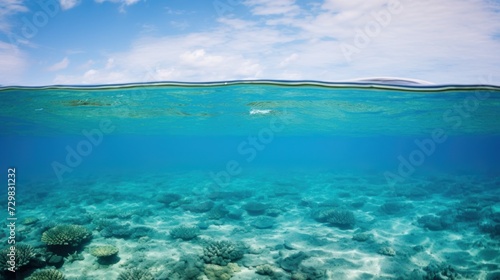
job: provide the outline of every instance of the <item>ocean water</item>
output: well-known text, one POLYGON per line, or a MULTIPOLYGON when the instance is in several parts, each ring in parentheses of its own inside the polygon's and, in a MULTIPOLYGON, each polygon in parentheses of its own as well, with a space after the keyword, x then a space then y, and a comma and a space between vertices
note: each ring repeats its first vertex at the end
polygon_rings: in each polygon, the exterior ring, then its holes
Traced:
POLYGON ((25 279, 47 269, 56 270, 70 279, 500 279, 500 87, 484 85, 457 86, 401 85, 382 83, 327 83, 307 81, 234 81, 211 83, 160 83, 101 86, 0 87, 0 172, 4 172, 3 210, 0 214, 6 225, 0 233, 2 275, 8 279, 25 279), (11 272, 11 246, 15 246, 15 273, 11 272), (113 248, 107 256, 98 253, 113 248), (79 232, 65 233, 71 227, 79 232))

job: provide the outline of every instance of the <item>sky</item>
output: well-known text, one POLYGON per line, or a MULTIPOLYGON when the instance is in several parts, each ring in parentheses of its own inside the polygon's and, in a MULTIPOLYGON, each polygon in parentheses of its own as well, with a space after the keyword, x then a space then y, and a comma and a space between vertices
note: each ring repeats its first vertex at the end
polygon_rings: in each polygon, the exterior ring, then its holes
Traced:
POLYGON ((194 82, 257 79, 342 81, 372 77, 399 77, 417 79, 438 84, 500 84, 500 0, 319 0, 315 1, 295 0, 27 0, 0 0, 0 85, 105 84, 162 81, 177 81, 194 82))

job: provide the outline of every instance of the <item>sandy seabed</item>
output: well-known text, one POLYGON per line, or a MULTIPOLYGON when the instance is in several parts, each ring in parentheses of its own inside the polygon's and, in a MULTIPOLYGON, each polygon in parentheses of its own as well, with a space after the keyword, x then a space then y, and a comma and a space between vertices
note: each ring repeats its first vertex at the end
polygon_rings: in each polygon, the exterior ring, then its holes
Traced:
MULTIPOLYGON (((379 174, 355 174, 334 172, 293 170, 276 173, 260 170, 232 178, 229 185, 219 188, 205 171, 189 171, 143 174, 127 180, 123 175, 112 175, 96 178, 91 176, 68 179, 61 184, 47 181, 31 181, 17 193, 19 219, 16 238, 18 243, 32 246, 36 255, 17 272, 18 279, 25 279, 35 271, 52 267, 63 273, 67 279, 124 279, 124 273, 136 269, 150 273, 156 279, 485 279, 500 279, 500 177, 449 174, 415 177, 391 188, 379 174), (44 232, 60 224, 82 225, 92 234, 82 244, 72 244, 56 250, 40 240, 44 232), (207 247, 218 241, 230 241, 241 254, 222 266, 206 256, 207 247), (102 245, 111 245, 118 248, 118 254, 105 262, 92 254, 89 249, 102 245), (171 234, 172 229, 186 227, 194 231, 193 237, 177 238, 171 234)), ((7 244, 7 232, 1 234, 2 244, 7 244)), ((6 280, 13 276, 4 271, 6 280)))

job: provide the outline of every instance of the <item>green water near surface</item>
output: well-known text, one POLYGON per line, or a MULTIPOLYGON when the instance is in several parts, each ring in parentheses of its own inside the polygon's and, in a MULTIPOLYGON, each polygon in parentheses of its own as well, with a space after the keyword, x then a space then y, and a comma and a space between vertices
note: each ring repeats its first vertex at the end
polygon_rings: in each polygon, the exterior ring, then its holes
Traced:
POLYGON ((90 87, 4 88, 0 89, 0 117, 3 124, 2 134, 21 134, 38 135, 65 133, 81 133, 81 129, 93 127, 103 119, 109 120, 116 125, 115 134, 160 135, 239 135, 268 126, 273 117, 287 122, 283 134, 294 135, 323 134, 330 135, 418 135, 431 133, 435 128, 441 128, 454 135, 475 134, 500 134, 498 115, 500 104, 500 88, 493 86, 465 86, 421 87, 350 84, 339 84, 267 82, 235 82, 231 83, 201 84, 155 84, 90 87), (259 111, 264 113, 250 114, 259 111))

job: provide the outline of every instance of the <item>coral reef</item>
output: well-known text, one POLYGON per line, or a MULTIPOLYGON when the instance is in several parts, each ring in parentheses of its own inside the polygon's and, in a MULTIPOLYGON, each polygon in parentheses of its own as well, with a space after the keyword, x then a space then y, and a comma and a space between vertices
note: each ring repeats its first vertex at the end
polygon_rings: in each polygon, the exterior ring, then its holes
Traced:
POLYGON ((268 264, 263 264, 265 265, 260 265, 256 267, 256 269, 255 273, 262 275, 273 276, 275 273, 276 272, 274 267, 268 264))
POLYGON ((226 266, 221 266, 213 264, 209 264, 205 265, 204 273, 209 280, 229 280, 235 273, 236 272, 240 271, 240 269, 238 265, 234 263, 230 263, 226 266))
POLYGON ((428 266, 424 268, 426 275, 424 276, 424 280, 429 280, 448 279, 453 280, 460 279, 464 279, 455 269, 448 265, 444 264, 429 264, 428 266))
POLYGON ((9 249, 11 248, 6 248, 0 251, 0 270, 7 270, 12 267, 8 262, 10 261, 10 254, 14 253, 15 259, 15 270, 17 270, 21 267, 25 266, 31 261, 35 254, 33 247, 29 245, 21 244, 16 244, 14 252, 9 249))
POLYGON ((249 202, 243 206, 243 209, 245 209, 249 215, 255 215, 253 216, 265 214, 265 212, 269 207, 268 205, 263 203, 257 202, 249 202))
POLYGON ((427 215, 423 216, 418 219, 418 223, 422 225, 423 227, 428 229, 432 231, 439 231, 448 229, 452 226, 453 222, 452 218, 448 216, 444 215, 439 217, 438 216, 430 215, 427 215))
POLYGON ((168 280, 195 280, 202 279, 203 270, 204 268, 204 264, 202 260, 198 256, 192 255, 188 255, 182 257, 175 265, 172 270, 172 271, 168 276, 168 280))
POLYGON ((459 208, 457 211, 456 220, 460 222, 475 222, 479 221, 482 217, 481 209, 479 209, 475 207, 467 207, 465 208, 459 208))
POLYGON ((91 234, 85 227, 77 225, 70 225, 62 224, 54 227, 44 232, 42 236, 41 240, 48 245, 50 245, 78 246, 84 241, 88 239, 91 235, 91 234))
POLYGON ((234 220, 240 220, 244 212, 243 210, 238 208, 239 209, 232 209, 228 211, 227 217, 234 220))
POLYGON ((66 279, 63 274, 63 273, 57 270, 53 269, 46 269, 42 270, 39 270, 34 272, 31 276, 26 279, 28 280, 64 280, 66 279))
POLYGON ((112 227, 117 225, 113 220, 109 219, 101 218, 96 218, 98 219, 93 219, 92 224, 94 224, 97 231, 101 231, 107 228, 112 227))
POLYGON ((203 260, 208 264, 214 264, 222 266, 226 266, 231 262, 242 258, 244 254, 243 250, 233 243, 228 241, 220 241, 216 242, 212 242, 203 248, 203 260))
POLYGON ((129 226, 127 225, 121 225, 117 223, 112 223, 108 224, 104 223, 102 224, 98 224, 98 227, 103 227, 101 231, 100 232, 101 236, 108 238, 112 237, 119 238, 123 238, 125 239, 130 238, 131 234, 132 236, 132 231, 131 231, 129 226))
POLYGON ((200 221, 197 225, 198 228, 202 230, 205 230, 209 228, 210 224, 208 222, 204 221, 200 221))
POLYGON ((486 233, 490 234, 491 238, 495 239, 496 238, 500 237, 500 224, 494 222, 489 220, 484 220, 479 223, 479 227, 480 231, 486 233))
POLYGON ((214 220, 218 220, 223 218, 230 212, 221 204, 216 206, 208 212, 207 213, 207 219, 214 220))
POLYGON ((335 210, 334 208, 316 208, 316 209, 312 211, 312 218, 318 222, 322 223, 326 223, 329 216, 331 212, 335 210))
POLYGON ((46 263, 49 265, 56 267, 56 268, 60 268, 63 263, 64 259, 60 255, 54 254, 49 255, 49 253, 46 257, 46 263))
POLYGON ((36 223, 40 220, 38 218, 34 217, 26 217, 22 222, 23 225, 31 225, 36 223))
POLYGON ((154 280, 154 276, 148 271, 147 270, 135 269, 131 269, 123 272, 119 274, 117 280, 154 280))
POLYGON ((485 280, 496 280, 500 279, 500 272, 492 272, 487 275, 485 280))
POLYGON ((182 198, 181 195, 172 193, 167 193, 160 195, 157 199, 157 201, 164 204, 168 206, 172 206, 171 204, 178 201, 182 198))
POLYGON ((278 217, 281 213, 281 210, 277 208, 269 208, 271 209, 267 209, 266 214, 268 216, 274 217, 278 217))
POLYGON ((216 191, 208 194, 208 198, 213 200, 224 199, 228 199, 228 200, 232 199, 239 200, 243 200, 248 198, 252 196, 254 194, 250 191, 245 190, 242 190, 238 191, 216 191))
POLYGON ((383 247, 378 250, 378 253, 383 255, 390 256, 394 256, 396 255, 396 251, 391 247, 386 247, 388 246, 384 247, 383 247))
POLYGON ((298 270, 298 268, 301 262, 310 257, 305 253, 301 251, 297 253, 296 253, 285 258, 281 259, 279 263, 282 269, 289 272, 298 270))
POLYGON ((273 227, 275 223, 275 221, 273 218, 267 217, 259 217, 253 221, 251 225, 256 228, 261 229, 269 229, 273 227))
POLYGON ((302 197, 301 200, 299 204, 299 206, 308 207, 315 207, 319 204, 312 198, 308 197, 302 197))
POLYGON ((65 262, 72 263, 75 261, 85 260, 82 254, 79 254, 76 250, 75 252, 70 254, 65 258, 64 259, 65 262))
POLYGON ((305 273, 299 272, 294 272, 296 273, 292 273, 291 278, 291 280, 308 280, 307 275, 303 274, 305 273))
POLYGON ((308 267, 302 266, 299 270, 299 272, 295 273, 292 274, 292 279, 316 280, 320 280, 327 279, 327 274, 325 270, 316 268, 314 267, 308 267), (302 277, 303 278, 294 278, 293 279, 294 275, 302 277))
POLYGON ((204 202, 199 202, 194 204, 190 204, 184 205, 181 207, 185 210, 190 211, 196 213, 204 213, 210 211, 214 206, 214 202, 210 201, 202 201, 204 202))
POLYGON ((120 260, 117 254, 119 252, 118 248, 112 245, 98 245, 100 246, 95 246, 90 248, 89 250, 90 254, 96 257, 97 259, 97 263, 98 263, 102 265, 110 265, 116 263, 120 260))
POLYGON ((362 199, 358 199, 358 200, 351 202, 350 205, 353 209, 354 208, 358 209, 362 207, 366 204, 366 200, 362 199))
POLYGON ((185 241, 187 241, 196 238, 199 234, 199 230, 197 227, 191 226, 181 226, 176 228, 175 228, 170 231, 170 236, 175 239, 179 238, 185 241))
POLYGON ((356 220, 354 214, 350 211, 341 209, 333 208, 320 208, 313 212, 312 216, 316 221, 324 223, 328 223, 333 226, 335 226, 341 229, 347 229, 352 228, 355 224, 356 220))
POLYGON ((353 235, 352 239, 359 242, 364 242, 373 239, 373 234, 367 233, 357 233, 353 235))
POLYGON ((341 228, 351 228, 353 227, 355 223, 355 219, 354 215, 351 211, 343 210, 334 210, 329 213, 328 219, 327 217, 327 222, 332 225, 341 228))
POLYGON ((142 237, 149 236, 149 237, 153 235, 155 232, 155 230, 149 227, 145 226, 138 226, 134 227, 131 227, 130 230, 130 238, 133 239, 138 239, 142 237))
POLYGON ((410 208, 410 204, 397 201, 390 201, 386 202, 380 206, 380 210, 384 213, 390 215, 396 214, 400 213, 409 208, 410 208))
POLYGON ((112 256, 116 255, 119 251, 118 248, 112 245, 101 245, 99 246, 95 246, 90 248, 89 251, 90 254, 98 258, 103 258, 112 256))

